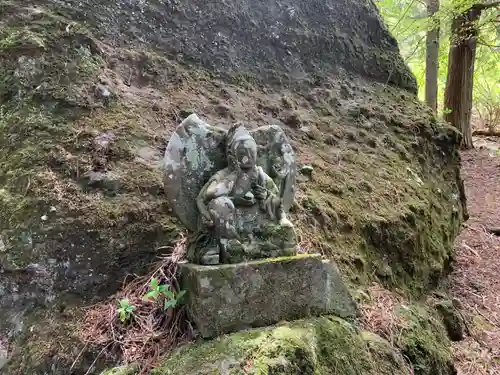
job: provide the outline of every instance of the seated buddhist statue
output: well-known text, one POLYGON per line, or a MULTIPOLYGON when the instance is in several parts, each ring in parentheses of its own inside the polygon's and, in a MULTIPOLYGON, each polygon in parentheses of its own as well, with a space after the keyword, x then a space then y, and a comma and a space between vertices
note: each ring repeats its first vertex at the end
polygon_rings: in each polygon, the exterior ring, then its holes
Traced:
MULTIPOLYGON (((251 133, 241 123, 232 126, 225 135, 225 166, 211 175, 198 192, 196 199, 196 206, 198 213, 195 235, 189 246, 188 255, 189 261, 202 264, 235 263, 255 259, 291 255, 296 253, 296 237, 293 226, 286 216, 285 198, 291 195, 282 193, 274 181, 258 163, 259 157, 259 146, 251 133)), ((290 154, 291 147, 262 147, 263 152, 269 153, 261 160, 269 160, 269 170, 274 170, 282 164, 288 165, 278 150, 285 150, 290 154), (268 155, 272 151, 276 155, 268 155)), ((283 183, 289 177, 289 172, 285 175, 276 173, 282 189, 289 189, 294 187, 283 183)), ((276 139, 287 141, 282 131, 276 139)), ((279 128, 273 127, 269 131, 278 132, 279 128)), ((294 168, 284 168, 290 172, 294 168)), ((186 134, 185 128, 182 133, 186 134)))

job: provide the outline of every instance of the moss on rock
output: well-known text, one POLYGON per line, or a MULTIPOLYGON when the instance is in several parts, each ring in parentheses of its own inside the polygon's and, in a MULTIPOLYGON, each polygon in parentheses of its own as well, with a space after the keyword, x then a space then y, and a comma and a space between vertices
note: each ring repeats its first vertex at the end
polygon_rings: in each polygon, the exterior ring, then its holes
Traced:
POLYGON ((455 306, 451 300, 443 300, 436 303, 435 307, 438 312, 441 316, 444 325, 447 331, 450 340, 455 341, 459 341, 464 338, 465 324, 464 320, 459 311, 455 306))
POLYGON ((286 324, 266 329, 245 331, 222 337, 217 340, 186 345, 175 352, 155 370, 151 371, 149 375, 172 375, 176 374, 193 375, 253 374, 264 375, 278 374, 325 375, 335 373, 346 375, 402 375, 411 373, 401 354, 392 348, 388 342, 373 334, 356 330, 353 326, 339 318, 331 317, 320 317, 286 324))
POLYGON ((101 375, 132 375, 136 374, 136 370, 134 367, 126 366, 121 366, 111 369, 107 370, 101 373, 101 375))
POLYGON ((330 263, 323 260, 319 254, 303 254, 292 256, 252 261, 244 263, 212 266, 203 266, 188 264, 180 266, 183 287, 187 293, 187 306, 191 320, 203 338, 212 338, 224 333, 228 333, 251 328, 271 325, 283 320, 291 320, 313 316, 329 314, 352 320, 357 316, 357 308, 335 267, 330 263))
MULTIPOLYGON (((320 251, 336 262, 353 289, 377 280, 414 296, 421 295, 449 270, 453 240, 465 212, 463 190, 458 169, 458 133, 436 121, 431 113, 409 91, 415 92, 414 78, 398 55, 396 44, 381 24, 371 2, 355 1, 336 3, 334 7, 351 16, 341 20, 325 19, 318 33, 300 31, 301 23, 289 19, 284 9, 279 10, 301 36, 300 44, 305 52, 295 62, 305 61, 306 79, 298 79, 290 72, 301 72, 301 66, 282 66, 290 54, 282 48, 283 56, 274 55, 276 38, 265 37, 267 48, 258 48, 241 37, 242 54, 234 62, 223 48, 226 41, 202 42, 197 38, 210 30, 210 38, 224 38, 224 30, 214 21, 187 41, 167 28, 186 24, 182 21, 168 25, 156 18, 171 10, 156 2, 106 3, 94 0, 42 1, 11 0, 0 3, 0 240, 0 290, 17 291, 0 296, 0 335, 8 337, 15 349, 13 361, 1 370, 10 375, 51 373, 66 374, 72 363, 64 356, 76 347, 75 317, 57 315, 113 294, 128 273, 140 273, 157 254, 156 247, 171 244, 181 229, 170 213, 162 194, 160 163, 166 139, 185 114, 193 110, 210 123, 221 125, 220 105, 224 103, 233 121, 243 121, 250 127, 273 123, 283 124, 301 163, 315 168, 313 174, 296 185, 298 191, 291 218, 296 225, 303 250, 320 251), (264 69, 274 80, 288 85, 273 86, 265 79, 240 72, 228 80, 206 69, 214 64, 238 66, 242 60, 250 70, 264 69), (388 66, 395 67, 391 87, 373 81, 387 82, 388 66), (167 43, 158 46, 159 31, 167 43), (345 74, 342 65, 357 75, 345 74), (351 20, 361 20, 353 28, 351 20), (124 30, 129 21, 135 25, 124 30), (26 355, 29 349, 37 356, 26 355)), ((239 27, 238 33, 258 29, 261 36, 260 21, 275 24, 269 12, 232 6, 219 13, 220 3, 209 1, 210 17, 221 16, 225 21, 242 18, 249 27, 239 27)), ((358 336, 347 334, 352 341, 347 352, 334 354, 353 359, 355 352, 366 354, 358 336)), ((87 369, 94 357, 82 355, 73 369, 87 369)), ((318 11, 302 1, 299 6, 309 17, 318 11)), ((185 17, 183 2, 177 2, 175 15, 185 17)), ((439 357, 430 345, 425 355, 439 357)), ((316 363, 312 354, 305 353, 308 363, 316 363)))
POLYGON ((426 309, 417 305, 405 306, 403 305, 399 308, 398 315, 404 319, 405 323, 398 336, 396 344, 410 361, 414 370, 416 375, 456 375, 456 370, 453 363, 451 349, 451 344, 446 331, 438 316, 430 312, 426 309))

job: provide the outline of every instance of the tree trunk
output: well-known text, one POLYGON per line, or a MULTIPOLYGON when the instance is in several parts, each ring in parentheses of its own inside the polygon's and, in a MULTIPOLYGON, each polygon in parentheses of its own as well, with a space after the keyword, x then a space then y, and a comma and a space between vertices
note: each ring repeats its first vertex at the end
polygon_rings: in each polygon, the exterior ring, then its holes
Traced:
POLYGON ((473 148, 471 122, 473 83, 473 79, 477 42, 477 36, 478 32, 476 22, 480 17, 482 10, 492 7, 498 6, 500 2, 486 4, 476 4, 453 20, 452 27, 452 32, 449 55, 447 83, 446 82, 444 107, 445 119, 463 133, 462 144, 462 148, 473 148))
POLYGON ((427 4, 427 12, 431 24, 426 36, 426 68, 425 91, 425 99, 428 106, 435 112, 437 111, 438 81, 439 59, 439 35, 440 33, 439 24, 436 24, 437 20, 432 19, 432 17, 439 9, 439 0, 426 0, 427 4))

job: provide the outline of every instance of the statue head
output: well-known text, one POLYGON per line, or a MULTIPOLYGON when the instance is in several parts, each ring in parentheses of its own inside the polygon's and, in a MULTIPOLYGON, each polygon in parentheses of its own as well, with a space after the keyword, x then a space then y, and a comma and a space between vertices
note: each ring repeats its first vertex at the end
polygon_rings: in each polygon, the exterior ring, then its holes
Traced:
POLYGON ((249 131, 240 124, 235 124, 229 129, 228 134, 227 152, 228 162, 230 166, 236 169, 249 170, 256 166, 257 158, 257 143, 251 135, 249 131))

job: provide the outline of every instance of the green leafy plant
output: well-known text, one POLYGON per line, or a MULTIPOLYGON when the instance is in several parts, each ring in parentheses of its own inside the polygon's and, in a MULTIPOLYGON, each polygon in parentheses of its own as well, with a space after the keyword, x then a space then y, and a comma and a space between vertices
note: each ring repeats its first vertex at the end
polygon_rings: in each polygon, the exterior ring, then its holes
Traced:
POLYGON ((119 306, 117 310, 119 314, 120 320, 122 323, 130 319, 131 316, 133 312, 136 308, 135 306, 131 305, 128 299, 123 299, 119 301, 119 306))
MULTIPOLYGON (((438 77, 438 87, 439 109, 444 105, 444 94, 448 71, 448 59, 452 26, 455 16, 470 8, 478 2, 473 0, 439 0, 440 10, 432 17, 427 17, 426 1, 382 0, 374 0, 386 25, 397 40, 402 55, 417 79, 420 99, 424 101, 425 93, 426 40, 426 33, 429 28, 439 25, 440 29, 438 64, 439 68, 438 77)), ((500 67, 497 50, 499 34, 498 22, 495 22, 498 12, 495 7, 483 11, 478 26, 478 39, 474 75, 473 98, 474 109, 482 111, 483 116, 491 105, 498 105, 500 88, 497 77, 500 77, 500 67)), ((481 1, 482 4, 495 3, 492 1, 481 1)))
POLYGON ((164 297, 164 310, 176 307, 180 302, 186 291, 181 291, 177 293, 172 290, 170 285, 166 284, 159 284, 159 281, 155 278, 151 278, 151 290, 142 298, 147 301, 156 300, 161 297, 164 297))

